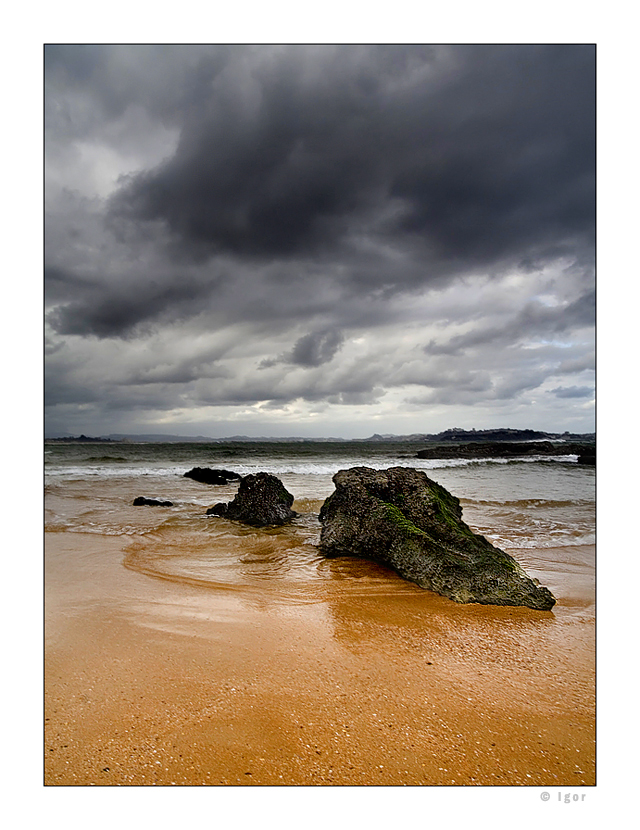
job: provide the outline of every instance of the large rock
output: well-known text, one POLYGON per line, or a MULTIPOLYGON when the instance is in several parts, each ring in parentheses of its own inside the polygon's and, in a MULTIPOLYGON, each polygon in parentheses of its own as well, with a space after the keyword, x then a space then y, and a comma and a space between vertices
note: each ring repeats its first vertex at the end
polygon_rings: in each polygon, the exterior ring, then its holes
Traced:
POLYGON ((234 472, 221 469, 216 469, 195 467, 189 471, 184 473, 184 477, 187 477, 202 483, 214 485, 223 485, 242 478, 239 474, 234 472))
POLYGON ((297 515, 291 508, 294 498, 286 489, 278 478, 268 473, 263 472, 255 474, 248 475, 243 478, 236 496, 230 503, 220 503, 207 510, 207 515, 212 515, 240 521, 253 526, 282 525, 297 515))
POLYGON ((352 556, 368 558, 391 567, 406 579, 458 602, 526 606, 540 610, 550 610, 556 601, 549 590, 530 578, 511 556, 495 547, 482 536, 475 534, 462 520, 461 503, 444 488, 416 469, 397 467, 382 471, 361 467, 338 471, 333 478, 336 490, 323 504, 320 514, 322 525, 320 552, 327 557, 352 556))

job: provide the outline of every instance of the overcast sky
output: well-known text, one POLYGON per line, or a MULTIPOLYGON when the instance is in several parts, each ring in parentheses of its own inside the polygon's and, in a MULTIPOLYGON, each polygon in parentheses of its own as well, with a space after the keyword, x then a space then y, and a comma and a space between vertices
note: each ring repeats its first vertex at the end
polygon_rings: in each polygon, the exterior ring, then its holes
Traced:
POLYGON ((364 437, 376 433, 436 432, 449 427, 513 427, 582 432, 594 430, 595 48, 581 45, 521 46, 51 46, 45 47, 45 372, 46 434, 157 432, 218 437, 236 434, 364 437))

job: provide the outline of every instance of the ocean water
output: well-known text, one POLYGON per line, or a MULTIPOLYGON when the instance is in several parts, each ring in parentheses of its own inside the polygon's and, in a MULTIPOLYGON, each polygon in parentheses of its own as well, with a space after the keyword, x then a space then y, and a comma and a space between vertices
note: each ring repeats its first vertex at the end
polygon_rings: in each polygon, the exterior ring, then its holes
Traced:
POLYGON ((576 457, 530 457, 525 460, 417 459, 416 454, 425 444, 373 442, 240 442, 236 443, 45 443, 45 531, 89 533, 125 537, 127 551, 122 565, 154 577, 201 586, 205 589, 271 593, 274 598, 293 603, 322 601, 323 587, 340 579, 343 590, 378 594, 421 590, 381 566, 354 559, 324 560, 317 551, 320 532, 318 514, 325 498, 333 492, 332 476, 340 469, 363 465, 381 470, 395 465, 419 468, 460 499, 466 524, 514 557, 557 596, 558 605, 593 614, 595 589, 595 468, 578 465, 576 457), (208 486, 183 477, 194 466, 229 469, 243 475, 264 471, 278 476, 293 496, 298 518, 283 528, 255 529, 205 514, 208 506, 233 499, 238 485, 208 486), (133 507, 136 496, 171 500, 173 508, 133 507))

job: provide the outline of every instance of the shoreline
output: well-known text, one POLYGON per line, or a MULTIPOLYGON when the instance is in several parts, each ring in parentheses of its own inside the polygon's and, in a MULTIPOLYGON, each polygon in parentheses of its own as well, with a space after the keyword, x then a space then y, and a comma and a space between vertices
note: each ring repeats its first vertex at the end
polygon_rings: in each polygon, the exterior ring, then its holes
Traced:
POLYGON ((122 566, 130 538, 58 531, 45 533, 45 785, 254 785, 593 786, 595 782, 595 619, 571 604, 544 613, 510 607, 459 605, 419 589, 390 597, 342 590, 339 580, 329 583, 324 601, 306 605, 276 602, 268 595, 206 589, 149 577, 122 566))

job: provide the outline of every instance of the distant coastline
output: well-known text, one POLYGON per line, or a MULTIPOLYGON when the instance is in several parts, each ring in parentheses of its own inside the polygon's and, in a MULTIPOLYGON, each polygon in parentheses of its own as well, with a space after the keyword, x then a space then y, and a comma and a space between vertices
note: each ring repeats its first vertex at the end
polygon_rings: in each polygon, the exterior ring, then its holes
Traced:
POLYGON ((526 442, 549 441, 595 443, 596 433, 555 433, 524 429, 503 428, 476 430, 453 428, 436 434, 420 433, 407 435, 375 434, 366 438, 312 437, 287 436, 285 437, 236 435, 227 437, 188 436, 150 433, 140 434, 127 433, 93 437, 82 434, 78 436, 69 435, 45 437, 45 443, 127 443, 132 442, 165 443, 235 443, 242 442, 305 443, 345 443, 414 442, 452 444, 471 441, 476 442, 526 442))
POLYGON ((116 439, 100 437, 91 437, 84 435, 78 436, 67 436, 51 438, 45 438, 45 443, 53 442, 58 443, 117 443, 116 439))

